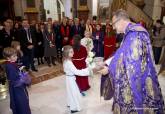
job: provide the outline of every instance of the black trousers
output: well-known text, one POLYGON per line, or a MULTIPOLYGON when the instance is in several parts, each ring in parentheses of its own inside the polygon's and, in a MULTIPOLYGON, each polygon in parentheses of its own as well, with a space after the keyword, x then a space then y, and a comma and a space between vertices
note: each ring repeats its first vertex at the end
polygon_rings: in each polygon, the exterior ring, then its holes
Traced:
POLYGON ((157 63, 158 65, 159 61, 161 55, 162 47, 154 47, 153 45, 153 51, 155 62, 156 65, 157 63))
POLYGON ((34 62, 33 58, 34 60, 34 49, 28 49, 24 55, 23 59, 23 63, 26 67, 27 69, 31 68, 32 70, 35 69, 34 62))

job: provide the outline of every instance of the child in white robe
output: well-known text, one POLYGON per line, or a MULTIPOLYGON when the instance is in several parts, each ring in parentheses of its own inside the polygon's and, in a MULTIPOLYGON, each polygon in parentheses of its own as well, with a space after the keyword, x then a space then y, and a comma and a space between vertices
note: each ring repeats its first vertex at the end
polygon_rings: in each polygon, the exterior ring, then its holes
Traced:
POLYGON ((87 76, 90 75, 91 70, 89 69, 91 68, 87 68, 80 70, 78 70, 74 65, 72 61, 72 59, 74 52, 72 47, 68 45, 63 47, 63 66, 66 77, 66 81, 67 97, 67 102, 69 109, 70 107, 71 113, 73 113, 77 112, 81 110, 81 105, 80 107, 81 101, 81 95, 78 87, 76 82, 76 78, 75 75, 83 76, 87 76))

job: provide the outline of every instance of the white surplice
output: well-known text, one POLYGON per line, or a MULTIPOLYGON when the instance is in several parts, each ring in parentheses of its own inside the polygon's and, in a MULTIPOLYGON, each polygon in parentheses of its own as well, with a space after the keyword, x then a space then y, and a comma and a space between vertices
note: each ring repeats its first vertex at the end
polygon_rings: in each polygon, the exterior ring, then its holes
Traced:
POLYGON ((70 105, 70 110, 75 110, 80 111, 81 109, 81 96, 80 91, 78 87, 76 82, 76 78, 75 75, 84 76, 86 76, 90 74, 90 70, 87 68, 79 70, 75 67, 71 60, 66 60, 63 62, 63 66, 66 77, 66 81, 67 97, 67 103, 69 107, 70 105))

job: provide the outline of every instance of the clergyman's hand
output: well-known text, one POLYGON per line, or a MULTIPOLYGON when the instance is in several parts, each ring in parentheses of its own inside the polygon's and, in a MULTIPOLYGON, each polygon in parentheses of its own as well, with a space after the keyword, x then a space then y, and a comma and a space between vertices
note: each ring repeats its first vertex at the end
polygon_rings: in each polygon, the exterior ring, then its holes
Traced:
POLYGON ((100 68, 96 67, 92 69, 93 73, 95 73, 99 71, 105 67, 102 66, 98 67, 100 68))
POLYGON ((107 66, 103 66, 105 67, 97 72, 103 75, 109 74, 108 73, 108 67, 107 66))

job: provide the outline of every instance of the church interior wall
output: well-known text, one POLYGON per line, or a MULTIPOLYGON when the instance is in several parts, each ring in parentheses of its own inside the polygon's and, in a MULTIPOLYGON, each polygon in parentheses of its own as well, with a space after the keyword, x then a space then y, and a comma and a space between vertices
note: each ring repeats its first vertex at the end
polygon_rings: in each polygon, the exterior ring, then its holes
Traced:
MULTIPOLYGON (((154 20, 160 19, 161 15, 161 4, 160 0, 144 0, 145 2, 145 7, 143 9, 144 12, 148 15, 154 20)), ((58 16, 57 9, 57 4, 56 0, 44 0, 44 7, 46 10, 46 14, 47 18, 52 17, 52 18, 57 20, 59 15, 58 16)), ((26 0, 14 0, 15 4, 14 2, 15 15, 18 16, 20 16, 24 18, 25 18, 24 13, 27 7, 26 4, 26 0)), ((87 0, 87 5, 89 9, 89 15, 88 13, 89 18, 92 18, 95 14, 97 17, 98 13, 98 4, 99 0, 87 0)), ((71 4, 72 0, 61 0, 63 1, 59 0, 61 5, 61 15, 63 11, 64 12, 71 18, 73 18, 72 11, 67 9, 75 8, 71 6, 71 4), (70 6, 69 4, 67 3, 70 3, 70 6)), ((35 0, 36 6, 36 8, 39 12, 40 8, 40 0, 35 0)), ((77 5, 79 5, 79 0, 77 0, 77 5)), ((109 0, 111 1, 109 6, 111 6, 111 4, 113 0, 109 0)), ((40 14, 38 14, 38 19, 40 19, 40 14)), ((61 17, 62 19, 62 14, 61 17)))

